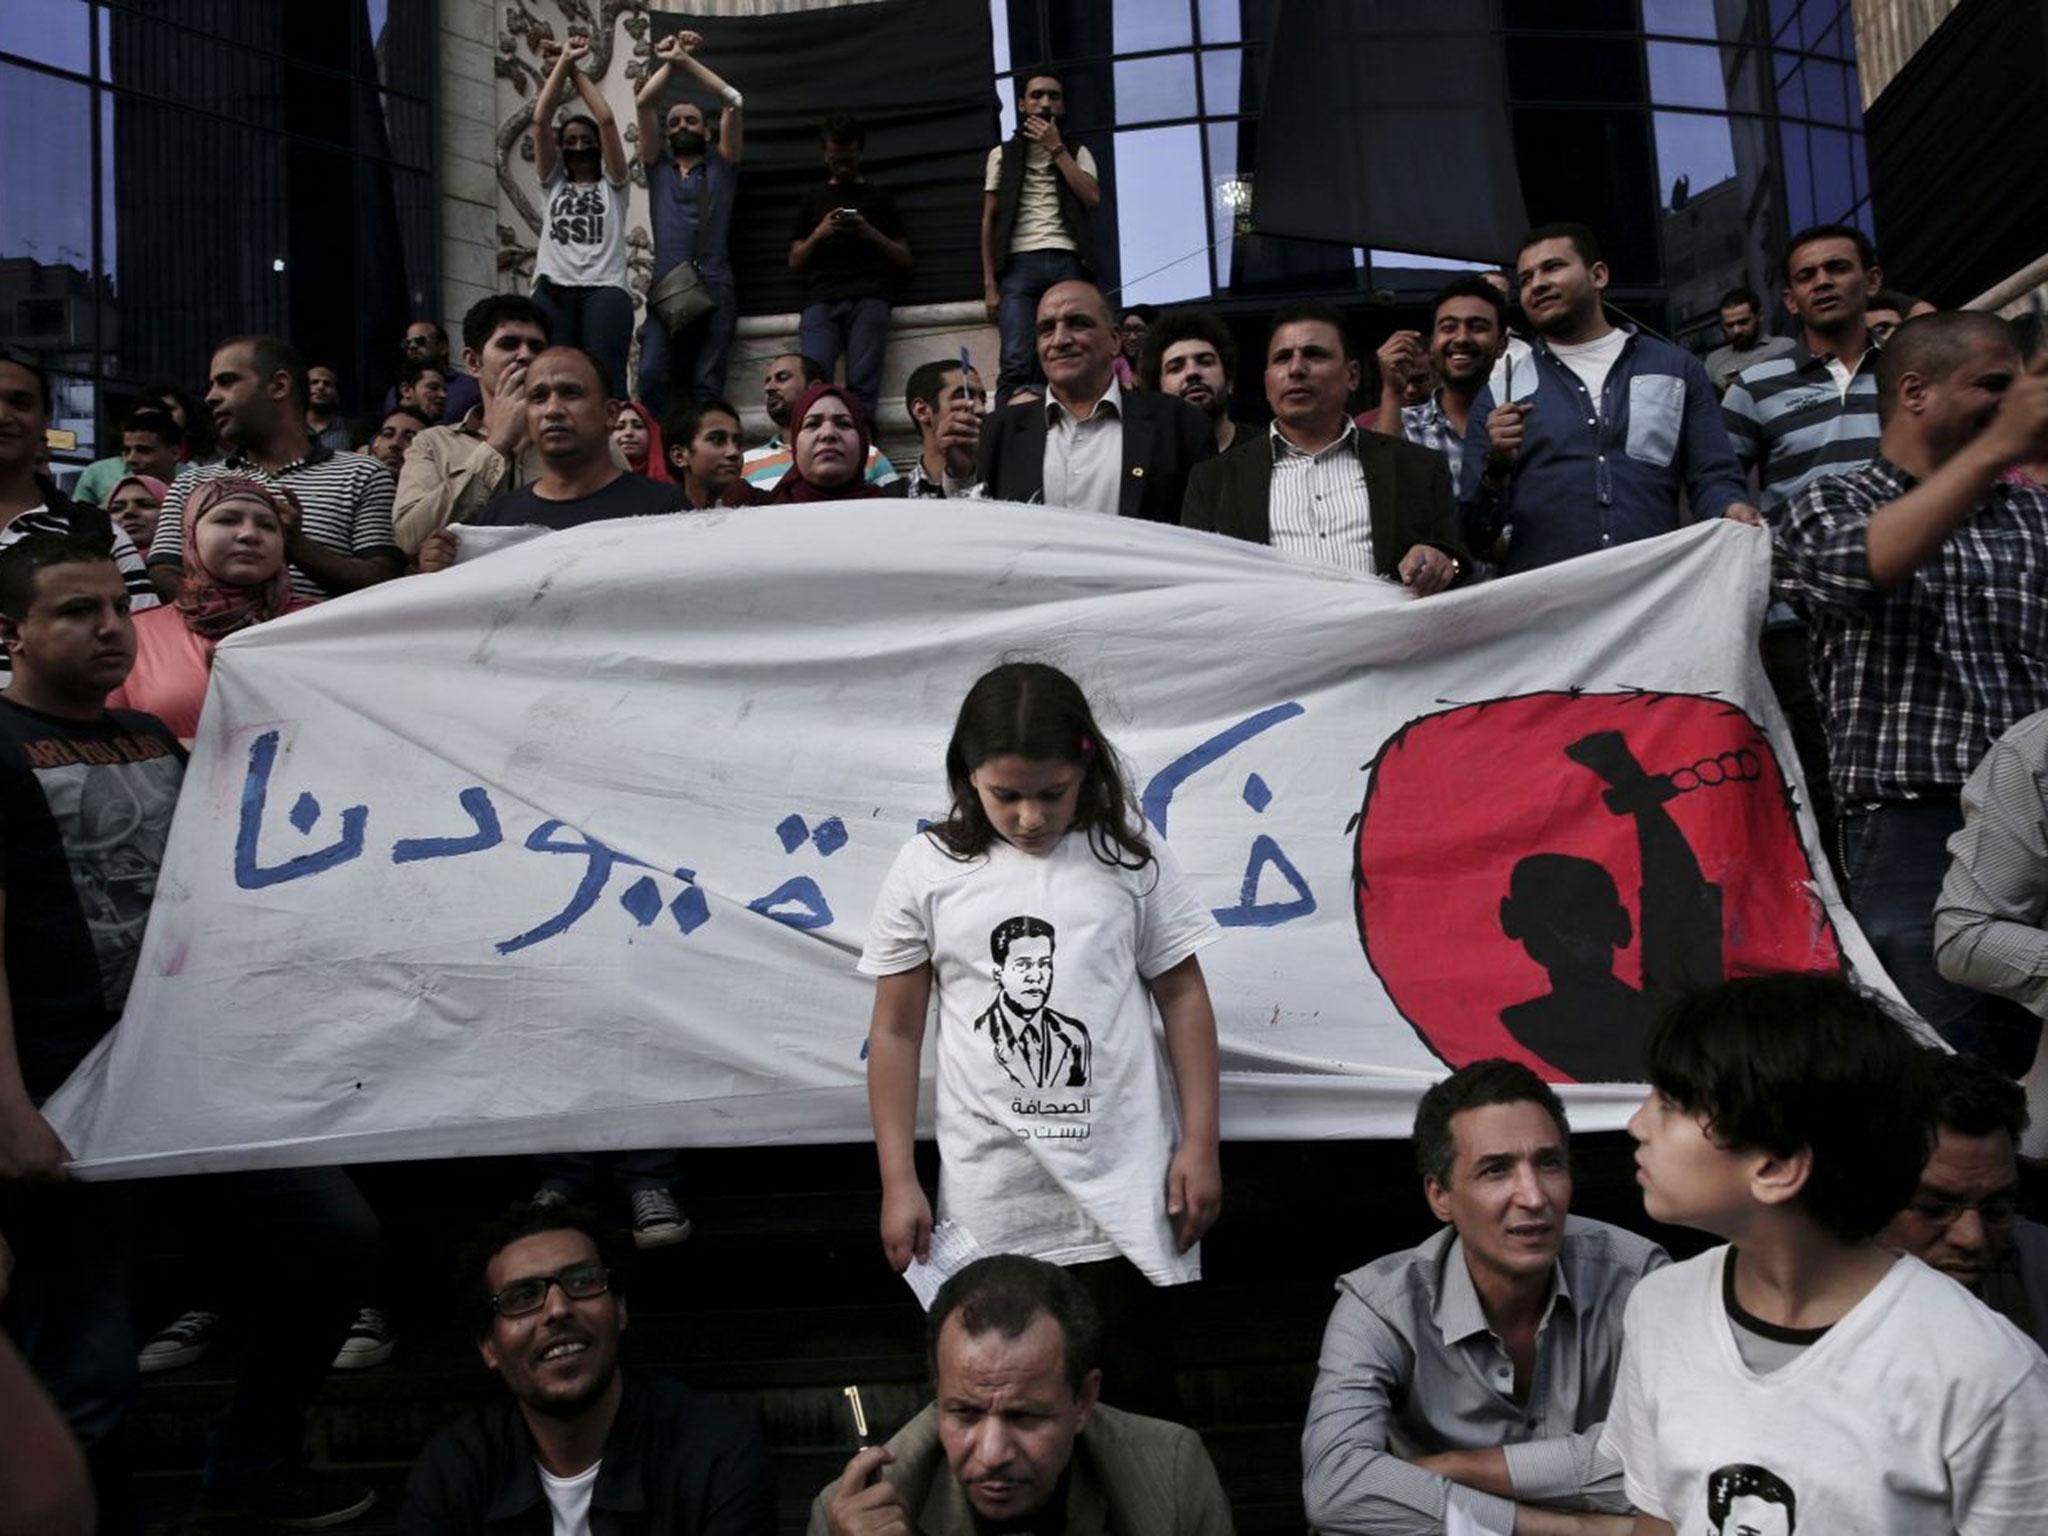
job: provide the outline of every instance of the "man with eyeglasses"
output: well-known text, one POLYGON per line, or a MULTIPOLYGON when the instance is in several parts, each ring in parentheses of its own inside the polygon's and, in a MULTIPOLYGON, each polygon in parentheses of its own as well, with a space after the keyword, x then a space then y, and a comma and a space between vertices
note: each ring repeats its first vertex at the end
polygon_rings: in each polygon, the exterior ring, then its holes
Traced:
POLYGON ((1971 1055, 1930 1051, 1928 1065, 1937 1136, 1914 1197, 1880 1235, 1885 1244, 1915 1256, 1953 1278, 2048 1348, 2048 1227, 2017 1217, 2018 1174, 2016 1148, 2029 1120, 2023 1089, 1992 1065, 1971 1055))
POLYGON ((619 1343, 628 1322, 618 1244, 590 1213, 562 1204, 520 1204, 478 1236, 465 1268, 481 1282, 476 1301, 479 1349, 485 1364, 502 1378, 509 1394, 449 1425, 429 1444, 411 1476, 399 1527, 408 1536, 530 1532, 537 1536, 589 1536, 593 1532, 766 1536, 775 1530, 775 1490, 769 1457, 757 1431, 717 1402, 665 1377, 619 1371, 619 1343))

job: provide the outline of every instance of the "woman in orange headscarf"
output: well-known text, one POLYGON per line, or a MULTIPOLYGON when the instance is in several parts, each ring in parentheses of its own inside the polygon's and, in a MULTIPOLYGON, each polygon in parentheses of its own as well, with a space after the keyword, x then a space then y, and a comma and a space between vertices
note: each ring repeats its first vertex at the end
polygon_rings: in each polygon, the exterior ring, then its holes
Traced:
POLYGON ((178 602, 136 616, 137 653, 134 668, 108 704, 153 713, 187 743, 195 736, 216 646, 226 636, 312 603, 294 594, 284 551, 287 531, 298 522, 299 508, 288 491, 241 477, 219 477, 192 486, 184 505, 183 580, 178 602))

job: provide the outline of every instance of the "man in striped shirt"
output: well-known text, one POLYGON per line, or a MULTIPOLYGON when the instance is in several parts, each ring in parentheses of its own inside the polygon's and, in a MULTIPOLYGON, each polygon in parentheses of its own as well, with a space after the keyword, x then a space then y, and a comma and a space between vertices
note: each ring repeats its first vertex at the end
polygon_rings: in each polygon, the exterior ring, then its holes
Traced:
MULTIPOLYGON (((1760 508, 1768 524, 1777 527, 1787 502, 1815 480, 1867 464, 1876 455, 1879 437, 1874 342, 1866 320, 1867 306, 1883 280, 1868 236, 1855 227, 1833 224, 1809 228, 1792 237, 1784 262, 1786 308, 1800 321, 1801 333, 1788 354, 1753 364, 1738 374, 1722 399, 1723 418, 1741 466, 1758 477, 1760 508)), ((1824 845, 1833 847, 1834 814, 1825 734, 1810 680, 1806 624, 1782 597, 1768 611, 1761 648, 1766 670, 1791 729, 1824 845)))
POLYGON ((1415 1248, 1384 1256, 1339 1279, 1303 1436, 1304 1499, 1310 1527, 1326 1536, 1529 1536, 1626 1536, 1632 1527, 1618 1459, 1598 1448, 1621 1356, 1623 1312, 1636 1282, 1668 1261, 1656 1244, 1621 1229, 1570 1215, 1569 1123, 1557 1094, 1524 1064, 1493 1058, 1468 1064, 1428 1090, 1418 1107, 1413 1138, 1425 1196, 1442 1230, 1415 1248))
MULTIPOLYGON (((130 596, 131 611, 142 611, 159 603, 140 556, 128 534, 96 507, 74 505, 48 480, 36 475, 36 455, 43 443, 50 415, 51 397, 48 375, 37 360, 11 350, 0 354, 0 549, 35 533, 106 538, 130 596)), ((10 660, 0 648, 0 684, 9 676, 10 660)))
POLYGON ((302 355, 279 338, 257 335, 233 338, 219 345, 210 364, 207 403, 229 451, 226 461, 182 475, 165 500, 151 545, 149 574, 167 601, 176 599, 181 579, 185 498, 196 483, 222 475, 247 476, 289 492, 300 508, 300 522, 287 533, 286 550, 295 593, 312 601, 340 595, 398 576, 406 564, 393 533, 394 482, 382 465, 368 455, 336 452, 314 443, 307 434, 308 371, 302 355))

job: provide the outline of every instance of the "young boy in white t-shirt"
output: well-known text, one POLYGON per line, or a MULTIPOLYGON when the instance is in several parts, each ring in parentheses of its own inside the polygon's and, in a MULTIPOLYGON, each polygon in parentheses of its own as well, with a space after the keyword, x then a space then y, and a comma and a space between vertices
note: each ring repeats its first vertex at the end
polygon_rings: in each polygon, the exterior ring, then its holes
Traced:
POLYGON ((1930 1136, 1921 1047, 1873 1001, 1833 977, 1784 975, 1743 979, 1691 996, 1669 1011, 1651 1035, 1650 1096, 1629 1124, 1648 1215, 1723 1236, 1728 1244, 1642 1279, 1626 1306, 1624 1358, 1601 1444, 1621 1459, 1639 1536, 1793 1536, 1793 1532, 1987 1536, 2048 1531, 2048 1360, 2026 1336, 1947 1276, 1879 1246, 1873 1237, 1913 1195, 1930 1136))

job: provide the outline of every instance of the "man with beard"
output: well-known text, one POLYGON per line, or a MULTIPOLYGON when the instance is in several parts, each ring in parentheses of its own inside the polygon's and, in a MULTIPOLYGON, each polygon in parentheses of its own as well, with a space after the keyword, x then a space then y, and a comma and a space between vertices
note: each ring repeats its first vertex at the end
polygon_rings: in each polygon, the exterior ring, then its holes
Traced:
POLYGON ((696 57, 704 42, 697 32, 682 31, 654 40, 654 66, 637 94, 638 144, 645 171, 655 254, 650 297, 685 263, 693 264, 713 307, 673 334, 650 307, 640 334, 639 397, 658 417, 665 410, 670 384, 701 399, 722 397, 737 316, 729 241, 739 165, 743 154, 743 96, 696 57), (694 100, 676 101, 658 124, 656 111, 678 67, 723 101, 716 144, 711 141, 704 107, 694 100))
POLYGON ((401 371, 398 389, 398 407, 410 409, 431 423, 441 419, 448 399, 448 378, 443 364, 410 360, 401 371))
MULTIPOLYGON (((1783 354, 1742 369, 1721 401, 1723 419, 1743 469, 1756 473, 1762 514, 1774 527, 1790 499, 1816 480, 1867 464, 1877 454, 1880 431, 1877 405, 1876 342, 1867 323, 1867 306, 1883 280, 1869 237, 1853 226, 1823 225, 1795 234, 1784 256, 1785 306, 1801 323, 1801 335, 1783 354)), ((1780 600, 1767 613, 1761 645, 1767 673, 1790 725, 1825 847, 1834 847, 1835 808, 1829 791, 1826 737, 1809 676, 1807 628, 1790 604, 1780 600)))
MULTIPOLYGON (((348 451, 353 445, 348 422, 342 418, 338 375, 330 365, 316 364, 308 368, 308 405, 306 415, 307 432, 313 441, 336 452, 348 451)), ((446 389, 444 380, 442 392, 444 405, 446 389)))
POLYGON ((1780 514, 1778 579, 1809 619, 1812 682, 1824 715, 1850 907, 1884 967, 1906 999, 1955 1048, 1994 1057, 2019 1053, 1994 1019, 1984 995, 1943 979, 1935 965, 1934 912, 1948 866, 1947 843, 1965 825, 1958 798, 1966 778, 2003 732, 2048 702, 2048 492, 2001 479, 2008 466, 2048 451, 2048 355, 2023 369, 2011 328, 1994 315, 1957 310, 1906 321, 1879 355, 1875 372, 1882 437, 1870 464, 1807 485, 1780 514))
POLYGON ((1067 144, 1059 126, 1065 107, 1064 87, 1059 77, 1043 71, 1020 77, 1017 98, 1018 131, 1010 141, 991 150, 986 163, 980 244, 986 313, 999 326, 1001 354, 995 399, 1008 402, 1019 387, 1043 388, 1045 380, 1034 351, 1034 326, 1041 297, 1056 284, 1086 277, 1087 214, 1102 200, 1094 161, 1088 149, 1067 144))
MULTIPOLYGON (((742 475, 755 492, 763 496, 776 488, 788 471, 793 460, 791 412, 810 387, 827 379, 827 371, 815 359, 791 352, 769 358, 763 384, 763 400, 766 411, 777 430, 766 442, 745 452, 742 475)), ((870 442, 865 469, 866 482, 879 487, 889 486, 900 478, 889 458, 870 442)))
POLYGON ((2019 1177, 2016 1151, 2029 1120, 2024 1089, 1995 1067, 1974 1057, 1930 1050, 1925 1060, 1933 1101, 1936 1138, 1913 1199, 1879 1235, 1879 1240, 1948 1274, 2038 1342, 2048 1346, 2048 1227, 2018 1216, 2019 1177))
POLYGON ((1498 401, 1490 384, 1472 405, 1460 478, 1467 540, 1474 549, 1490 550, 1506 535, 1504 573, 1515 574, 1677 529, 1683 496, 1695 519, 1725 516, 1756 523, 1710 382, 1698 359, 1670 342, 1607 322, 1600 299, 1609 276, 1593 231, 1573 222, 1532 229, 1520 244, 1517 263, 1524 316, 1537 335, 1529 368, 1515 370, 1512 401, 1498 401))
POLYGON ((277 337, 258 335, 231 338, 217 347, 210 366, 207 403, 230 455, 221 463, 192 470, 174 483, 160 513, 148 560, 149 575, 167 601, 177 598, 182 576, 185 498, 196 484, 223 475, 247 477, 289 492, 302 512, 298 524, 287 531, 286 548, 295 593, 315 601, 367 587, 399 575, 405 563, 393 535, 393 483, 383 467, 364 454, 338 453, 313 443, 306 430, 307 370, 300 353, 277 337))
POLYGON ((1426 354, 1414 332, 1397 332, 1377 352, 1383 381, 1380 420, 1391 431, 1396 422, 1405 440, 1443 454, 1451 475, 1454 495, 1462 494, 1462 443, 1469 424, 1473 401, 1486 383, 1507 339, 1506 304, 1497 287, 1482 277, 1457 277, 1437 295, 1426 354), (1421 403, 1403 403, 1401 381, 1416 374, 1432 374, 1439 382, 1421 403))
POLYGON ((1217 454, 1228 450, 1238 438, 1238 424, 1229 415, 1237 356, 1236 344, 1227 326, 1213 316, 1189 310, 1172 310, 1148 327, 1141 365, 1142 383, 1147 390, 1175 394, 1204 413, 1212 424, 1217 454))
POLYGON ((1795 344, 1790 338, 1776 335, 1764 336, 1761 332, 1761 301, 1753 290, 1745 286, 1738 286, 1725 292, 1718 303, 1718 313, 1724 336, 1724 344, 1706 355, 1705 366, 1716 389, 1725 392, 1737 375, 1747 368, 1791 352, 1795 344))
POLYGON ((776 1528, 775 1486, 769 1457, 757 1431, 715 1400, 661 1376, 619 1370, 620 1340, 628 1320, 619 1250, 591 1215, 570 1205, 521 1205, 486 1230, 472 1246, 468 1272, 476 1277, 477 1342, 483 1362, 502 1379, 508 1395, 466 1415, 430 1441, 410 1479, 398 1529, 407 1536, 483 1536, 487 1532, 660 1532, 667 1536, 769 1536, 776 1528))

